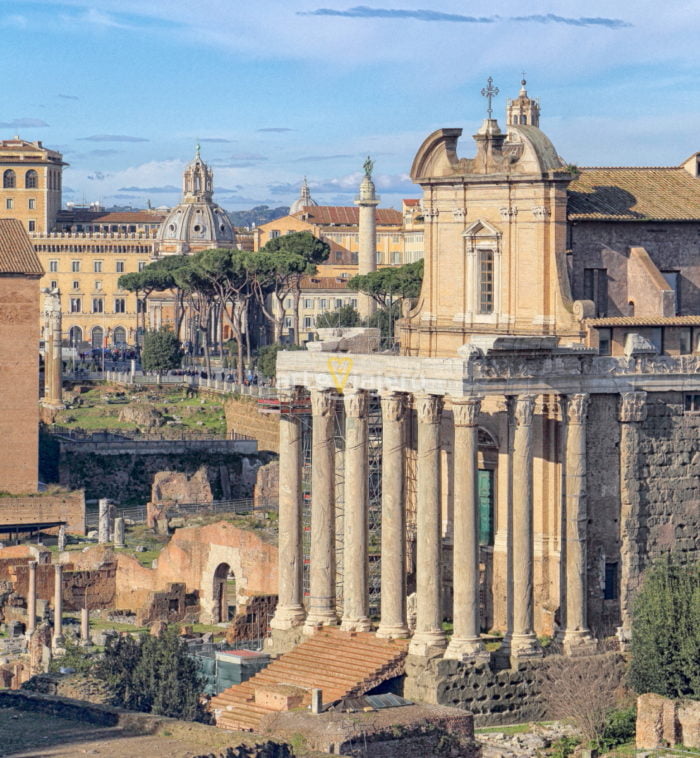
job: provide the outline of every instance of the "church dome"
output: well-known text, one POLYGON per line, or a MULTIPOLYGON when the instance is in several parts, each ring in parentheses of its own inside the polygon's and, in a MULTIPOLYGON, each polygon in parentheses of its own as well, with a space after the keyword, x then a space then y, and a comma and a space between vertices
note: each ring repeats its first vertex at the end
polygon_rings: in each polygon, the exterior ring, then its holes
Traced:
POLYGON ((160 253, 186 253, 216 247, 233 247, 235 243, 235 232, 227 213, 213 201, 213 172, 201 158, 198 145, 195 157, 186 167, 183 176, 183 197, 181 202, 170 210, 161 226, 158 237, 160 253))
POLYGON ((318 203, 312 199, 309 186, 305 176, 300 189, 300 195, 292 204, 289 211, 290 215, 298 212, 309 206, 318 206, 318 203))

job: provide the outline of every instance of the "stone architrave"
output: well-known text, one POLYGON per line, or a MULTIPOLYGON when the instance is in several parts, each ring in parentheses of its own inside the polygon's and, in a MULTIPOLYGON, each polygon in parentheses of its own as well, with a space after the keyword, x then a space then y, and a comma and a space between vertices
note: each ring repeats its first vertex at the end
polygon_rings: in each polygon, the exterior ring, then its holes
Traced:
POLYGON ((381 589, 381 609, 380 624, 376 633, 379 638, 406 638, 409 634, 406 613, 405 544, 404 471, 404 454, 405 438, 404 423, 406 408, 406 399, 403 394, 390 392, 381 396, 383 425, 382 434, 382 472, 381 589))
POLYGON ((533 467, 532 423, 535 404, 535 395, 519 395, 515 403, 515 428, 513 449, 512 522, 512 562, 513 570, 512 629, 504 641, 505 650, 514 658, 541 656, 542 652, 534 631, 533 609, 534 605, 533 580, 534 573, 533 562, 533 491, 532 487, 533 467))
POLYGON ((111 505, 109 500, 103 498, 98 501, 98 544, 106 544, 109 542, 110 524, 110 517, 111 505))
POLYGON ((65 525, 61 525, 58 530, 57 543, 57 547, 59 552, 63 552, 65 550, 66 542, 66 530, 65 525))
POLYGON ((563 640, 565 651, 570 652, 591 644, 592 638, 587 625, 587 593, 586 589, 587 549, 586 421, 590 398, 588 394, 578 393, 568 397, 566 404, 567 421, 565 467, 566 491, 565 495, 566 511, 566 556, 564 589, 565 593, 565 612, 563 640))
POLYGON ((304 629, 305 633, 313 633, 319 626, 337 624, 335 589, 335 505, 334 501, 335 487, 334 446, 335 405, 336 395, 333 391, 313 389, 311 393, 312 415, 312 445, 311 474, 312 478, 311 505, 310 588, 307 613, 304 629))
POLYGON ((440 441, 443 398, 435 395, 422 395, 415 398, 418 421, 417 458, 417 569, 416 574, 417 596, 417 611, 416 630, 409 646, 409 653, 429 657, 441 654, 446 646, 446 638, 442 625, 441 595, 442 591, 441 570, 442 539, 441 534, 441 478, 440 441))
POLYGON ((125 548, 125 525, 123 517, 116 517, 114 520, 114 548, 125 548))
POLYGON ((639 442, 639 426, 646 418, 647 412, 645 391, 621 393, 619 409, 620 433, 620 601, 621 627, 618 631, 621 639, 626 642, 631 636, 632 598, 638 584, 641 570, 638 541, 639 531, 641 524, 639 511, 640 507, 638 458, 639 442))
POLYGON ((370 630, 368 583, 368 401, 367 393, 360 390, 346 389, 344 393, 345 423, 345 446, 344 459, 345 463, 344 492, 344 572, 342 629, 346 631, 366 631, 370 630))
POLYGON ((303 602, 302 487, 302 430, 300 417, 293 412, 299 398, 299 390, 294 390, 280 396, 281 415, 280 420, 279 493, 279 600, 270 626, 275 629, 285 630, 301 625, 305 617, 303 602))
POLYGON ((63 643, 63 630, 62 625, 63 605, 62 584, 63 568, 62 564, 58 563, 54 566, 55 573, 54 580, 54 626, 53 641, 54 647, 60 647, 63 643))
POLYGON ((28 615, 27 623, 26 634, 31 635, 36 628, 36 601, 37 579, 37 561, 29 561, 28 566, 29 573, 28 580, 27 615, 28 615))
POLYGON ((479 558, 479 519, 477 478, 478 474, 478 418, 481 406, 481 397, 472 397, 451 401, 454 423, 454 510, 453 567, 454 607, 453 613, 454 631, 444 657, 465 661, 481 659, 488 660, 489 654, 485 649, 480 637, 479 558))

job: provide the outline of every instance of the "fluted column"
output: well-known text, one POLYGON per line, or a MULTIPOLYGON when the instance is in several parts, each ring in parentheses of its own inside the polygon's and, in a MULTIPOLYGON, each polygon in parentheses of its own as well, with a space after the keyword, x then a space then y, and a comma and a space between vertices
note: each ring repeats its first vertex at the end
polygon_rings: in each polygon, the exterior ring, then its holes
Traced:
POLYGON ((62 583, 62 578, 63 568, 62 564, 58 563, 54 566, 55 571, 54 584, 54 629, 53 640, 54 646, 60 646, 63 642, 62 616, 63 610, 62 583))
POLYGON ((341 628, 347 631, 366 631, 370 630, 368 587, 368 421, 367 417, 368 401, 367 393, 359 390, 346 389, 344 393, 345 422, 344 531, 344 557, 343 613, 341 628))
POLYGON ((409 653, 416 655, 431 656, 439 653, 446 647, 446 637, 442 627, 441 596, 442 585, 441 578, 441 482, 440 440, 443 399, 434 395, 424 395, 416 398, 416 407, 418 419, 417 460, 417 569, 416 574, 417 596, 417 610, 416 630, 410 644, 409 653))
POLYGON ((302 430, 300 417, 293 412, 299 395, 298 390, 280 395, 281 412, 279 426, 280 443, 279 452, 279 515, 278 586, 279 600, 270 626, 275 629, 287 629, 301 625, 305 617, 303 602, 302 488, 302 430))
POLYGON ((567 420, 565 466, 566 488, 566 558, 564 587, 565 591, 565 612, 563 642, 568 653, 592 641, 587 622, 587 596, 586 587, 587 553, 586 420, 590 398, 588 394, 578 393, 567 398, 566 406, 567 420))
POLYGON ((638 542, 638 536, 641 523, 639 514, 640 506, 640 476, 638 468, 639 424, 645 420, 647 415, 646 392, 640 391, 622 393, 620 397, 619 415, 620 425, 620 600, 621 626, 618 633, 622 642, 627 643, 631 637, 632 598, 640 580, 641 569, 638 542))
POLYGON ((403 638, 409 635, 406 619, 405 534, 404 479, 404 453, 405 437, 404 422, 406 406, 405 397, 402 393, 389 392, 381 396, 383 425, 382 432, 382 495, 381 570, 381 616, 377 636, 387 638, 403 638))
POLYGON ((312 633, 320 625, 337 624, 335 588, 335 478, 334 453, 335 393, 329 390, 313 390, 311 392, 312 416, 312 461, 310 576, 310 592, 308 602, 308 613, 304 628, 307 633, 312 633))
POLYGON ((480 635, 479 590, 479 520, 477 479, 478 475, 478 418, 481 406, 481 398, 473 397, 452 401, 454 425, 454 513, 453 568, 454 605, 453 614, 454 631, 444 657, 461 660, 488 659, 489 655, 485 650, 480 635))
POLYGON ((535 403, 535 395, 522 395, 517 397, 515 405, 515 427, 513 451, 512 513, 513 627, 505 641, 505 647, 513 657, 524 657, 540 655, 541 651, 534 629, 533 618, 533 552, 532 443, 532 421, 535 403))
POLYGON ((27 635, 33 633, 36 627, 36 583, 37 561, 32 561, 28 563, 29 572, 28 579, 27 613, 28 617, 26 632, 27 635))

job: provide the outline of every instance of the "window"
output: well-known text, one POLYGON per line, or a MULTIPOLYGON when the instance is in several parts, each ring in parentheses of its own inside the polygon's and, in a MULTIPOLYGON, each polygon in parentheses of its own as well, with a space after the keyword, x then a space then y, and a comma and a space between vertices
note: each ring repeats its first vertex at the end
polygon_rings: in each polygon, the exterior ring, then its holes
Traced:
POLYGON ((123 327, 117 326, 113 332, 113 340, 115 344, 126 344, 126 331, 123 327))
POLYGON ((36 171, 31 169, 26 172, 25 177, 25 188, 29 188, 33 189, 38 187, 38 175, 36 171))
POLYGON ((71 298, 70 303, 70 313, 81 313, 81 298, 71 298))
POLYGON ((141 272, 145 268, 146 264, 146 262, 144 261, 138 261, 138 271, 141 272))
POLYGON ((686 355, 692 353, 692 344, 691 327, 683 327, 679 329, 679 353, 682 355, 686 355))
POLYGON ((6 201, 6 209, 9 210, 13 209, 14 205, 14 200, 11 198, 7 198, 6 201))
POLYGON ((484 314, 489 314, 493 313, 494 307, 494 254, 492 250, 479 250, 479 313, 484 314))
POLYGON ((57 272, 58 270, 58 260, 49 260, 49 271, 52 272, 57 272))
POLYGON ((270 233, 270 237, 271 239, 275 239, 279 237, 280 235, 280 231, 278 230, 271 230, 270 233))
POLYGON ((97 297, 92 299, 92 313, 103 313, 104 309, 104 302, 102 297, 97 297))
POLYGON ((138 298, 140 299, 137 299, 137 313, 141 314, 146 312, 146 301, 142 299, 138 298))
POLYGON ((391 256, 391 260, 392 264, 400 264, 400 252, 392 252, 391 256))
POLYGON ((342 299, 337 299, 339 298, 335 299, 335 308, 337 309, 342 307, 343 305, 343 303, 342 299))
POLYGON ((80 261, 78 260, 73 260, 71 263, 71 271, 75 273, 76 272, 80 272, 80 261))
POLYGON ((357 309, 358 305, 358 301, 356 298, 352 298, 350 302, 352 307, 355 309, 357 309))
POLYGON ((95 280, 94 287, 95 285, 95 290, 99 291, 100 290, 102 289, 102 281, 100 280, 95 280))
POLYGON ((36 231, 36 221, 34 220, 29 220, 28 223, 28 232, 32 232, 36 231))
POLYGON ((287 328, 291 328, 292 324, 292 320, 291 317, 286 317, 285 320, 285 327, 287 328))
POLYGON ((320 308, 321 310, 325 310, 327 307, 327 300, 324 298, 323 297, 320 301, 320 308))
POLYGON ((700 413, 700 394, 695 393, 693 394, 685 394, 685 403, 684 408, 686 413, 700 413))
POLYGON ((93 269, 94 273, 100 273, 102 270, 102 261, 100 260, 97 260, 93 261, 93 269))
POLYGON ((599 328, 598 331, 599 351, 599 355, 603 356, 607 356, 611 355, 612 345, 612 330, 609 328, 599 328))
POLYGON ((116 272, 119 273, 123 273, 124 271, 124 261, 116 261, 116 272))
POLYGON ((285 310, 289 310, 292 306, 292 299, 287 297, 284 301, 284 308, 285 310))
POLYGON ((16 180, 15 171, 9 169, 4 172, 3 177, 3 188, 8 189, 15 188, 16 184, 16 180))
POLYGON ((30 198, 29 200, 28 198, 28 209, 31 210, 35 210, 36 208, 36 201, 34 198, 30 198))
POLYGON ((309 330, 312 326, 312 318, 307 316, 308 317, 304 317, 303 324, 304 328, 309 330))
POLYGON ((305 298, 303 302, 303 307, 306 309, 312 309, 313 307, 313 300, 310 298, 305 298))
POLYGON ((114 313, 125 313, 125 298, 115 298, 114 303, 114 313))
POLYGON ((613 562, 611 563, 606 563, 605 568, 604 589, 603 596, 605 600, 614 600, 618 598, 618 562, 613 562))
POLYGON ((50 283, 50 288, 52 289, 56 289, 58 285, 57 280, 51 280, 50 283))
POLYGON ((680 288, 680 272, 676 271, 665 271, 661 272, 669 286, 673 291, 675 299, 675 315, 680 315, 681 311, 680 288))
POLYGON ((607 282, 607 269, 602 269, 586 268, 584 271, 584 299, 594 301, 597 317, 604 317, 607 312, 608 291, 607 282))
POLYGON ((80 288, 80 282, 77 280, 73 280, 72 284, 72 288, 75 290, 81 289, 80 288))

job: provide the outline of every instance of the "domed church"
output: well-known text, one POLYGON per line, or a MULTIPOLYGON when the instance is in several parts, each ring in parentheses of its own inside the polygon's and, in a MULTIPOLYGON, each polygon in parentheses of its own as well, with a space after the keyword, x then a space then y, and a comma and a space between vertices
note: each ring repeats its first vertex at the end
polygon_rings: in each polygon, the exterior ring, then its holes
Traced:
POLYGON ((158 250, 161 255, 184 254, 211 248, 228 248, 235 247, 235 232, 227 213, 213 201, 213 171, 201 158, 199 145, 197 145, 194 159, 187 166, 183 175, 183 200, 169 212, 160 229, 158 237, 158 250))

